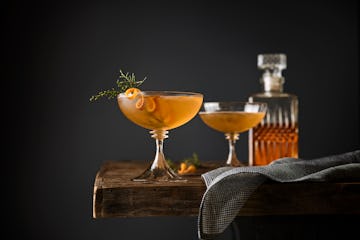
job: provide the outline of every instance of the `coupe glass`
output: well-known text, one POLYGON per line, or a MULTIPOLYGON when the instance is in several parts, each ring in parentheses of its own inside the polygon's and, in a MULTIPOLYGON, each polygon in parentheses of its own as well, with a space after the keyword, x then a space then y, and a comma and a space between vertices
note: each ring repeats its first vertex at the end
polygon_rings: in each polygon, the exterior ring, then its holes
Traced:
POLYGON ((203 106, 199 113, 199 116, 206 125, 215 130, 224 133, 229 143, 229 151, 226 163, 227 166, 246 166, 238 160, 235 149, 235 143, 239 138, 239 134, 246 131, 260 123, 265 115, 267 107, 267 103, 253 102, 239 102, 236 101, 232 102, 204 102, 203 106))
POLYGON ((134 181, 142 181, 146 182, 157 181, 182 181, 184 180, 171 169, 167 163, 163 151, 163 142, 168 136, 168 130, 176 128, 185 124, 195 117, 200 109, 203 101, 203 95, 199 93, 171 91, 140 91, 129 94, 123 93, 119 94, 117 98, 119 107, 123 114, 132 122, 142 127, 150 130, 151 135, 156 141, 156 152, 155 157, 150 166, 139 176, 132 179, 134 181))

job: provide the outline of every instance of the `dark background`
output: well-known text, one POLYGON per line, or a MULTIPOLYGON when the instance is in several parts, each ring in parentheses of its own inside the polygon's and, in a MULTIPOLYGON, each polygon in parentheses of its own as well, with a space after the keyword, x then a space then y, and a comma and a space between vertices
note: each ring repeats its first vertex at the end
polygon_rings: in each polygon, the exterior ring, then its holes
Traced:
MULTIPOLYGON (((148 132, 125 119, 114 101, 103 99, 90 104, 89 97, 101 90, 114 87, 117 71, 134 72, 138 78, 149 77, 141 88, 148 90, 177 90, 202 92, 205 100, 246 100, 249 95, 260 90, 257 54, 282 52, 288 55, 288 68, 285 72, 285 91, 299 95, 300 157, 308 159, 359 149, 359 14, 357 1, 340 1, 242 1, 238 4, 223 1, 165 2, 144 1, 82 2, 28 2, 10 1, 2 7, 2 31, 4 59, 2 75, 2 92, 3 106, 7 114, 3 115, 6 145, 3 163, 4 179, 3 199, 9 200, 5 207, 7 224, 17 227, 9 232, 24 239, 172 239, 196 239, 196 217, 92 219, 92 194, 95 175, 102 163, 107 160, 151 160, 156 150, 148 132)), ((225 161, 228 149, 223 135, 207 128, 197 117, 186 125, 171 131, 165 143, 165 155, 174 160, 180 160, 196 152, 202 161, 214 160, 225 161)), ((242 134, 237 145, 238 157, 244 162, 247 158, 247 134, 242 134)), ((227 231, 222 238, 230 238, 232 233, 227 231)), ((246 220, 241 223, 246 227, 246 220)))

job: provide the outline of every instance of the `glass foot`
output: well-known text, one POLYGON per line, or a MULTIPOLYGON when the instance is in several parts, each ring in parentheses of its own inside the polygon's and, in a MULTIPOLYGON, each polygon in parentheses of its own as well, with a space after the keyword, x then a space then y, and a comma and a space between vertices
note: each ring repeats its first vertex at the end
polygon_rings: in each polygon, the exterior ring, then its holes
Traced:
POLYGON ((231 160, 228 159, 226 165, 226 166, 237 167, 243 167, 247 166, 247 165, 241 162, 237 159, 233 160, 229 159, 231 160))
POLYGON ((151 166, 150 167, 137 177, 133 178, 132 181, 143 182, 186 182, 187 180, 179 176, 170 168, 158 168, 152 169, 151 166))

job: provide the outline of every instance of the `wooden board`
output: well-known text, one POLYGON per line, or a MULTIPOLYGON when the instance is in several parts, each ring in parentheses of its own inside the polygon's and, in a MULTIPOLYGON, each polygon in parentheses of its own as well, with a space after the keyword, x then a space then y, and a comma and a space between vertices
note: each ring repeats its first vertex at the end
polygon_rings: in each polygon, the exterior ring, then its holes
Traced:
MULTIPOLYGON (((206 187, 201 178, 201 174, 217 167, 215 163, 206 163, 195 175, 185 176, 188 182, 171 182, 149 183, 134 182, 130 180, 146 169, 147 164, 139 161, 108 161, 103 164, 95 178, 93 198, 93 218, 125 217, 166 216, 194 216, 198 215, 200 203, 206 187)), ((360 182, 318 183, 277 183, 269 181, 260 186, 248 201, 240 212, 238 216, 284 215, 329 214, 360 214, 360 182)))

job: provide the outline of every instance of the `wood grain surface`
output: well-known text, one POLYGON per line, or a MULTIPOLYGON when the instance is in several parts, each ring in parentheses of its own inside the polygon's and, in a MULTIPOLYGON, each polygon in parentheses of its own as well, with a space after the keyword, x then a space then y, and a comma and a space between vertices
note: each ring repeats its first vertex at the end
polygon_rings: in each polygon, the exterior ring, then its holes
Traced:
MULTIPOLYGON (((166 216, 194 216, 198 215, 200 203, 206 187, 200 175, 219 166, 215 163, 204 163, 202 168, 199 168, 196 174, 185 176, 187 182, 167 182, 145 183, 131 181, 131 178, 136 176, 146 169, 147 164, 141 161, 108 161, 103 163, 95 178, 93 197, 93 218, 127 217, 166 216)), ((335 182, 317 183, 313 182, 293 183, 278 183, 268 181, 259 187, 249 199, 238 215, 243 216, 288 215, 327 214, 360 214, 360 182, 335 182)))

